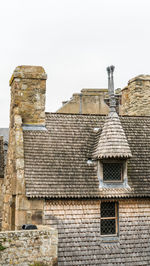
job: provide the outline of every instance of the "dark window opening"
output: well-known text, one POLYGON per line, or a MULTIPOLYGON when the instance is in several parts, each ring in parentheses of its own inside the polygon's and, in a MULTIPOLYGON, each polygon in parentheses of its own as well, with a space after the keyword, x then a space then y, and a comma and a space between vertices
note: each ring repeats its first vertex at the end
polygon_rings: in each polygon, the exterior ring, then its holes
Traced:
POLYGON ((101 202, 101 235, 116 235, 118 232, 118 206, 117 202, 101 202))
POLYGON ((120 163, 103 163, 103 180, 106 181, 121 181, 122 179, 122 164, 120 163))

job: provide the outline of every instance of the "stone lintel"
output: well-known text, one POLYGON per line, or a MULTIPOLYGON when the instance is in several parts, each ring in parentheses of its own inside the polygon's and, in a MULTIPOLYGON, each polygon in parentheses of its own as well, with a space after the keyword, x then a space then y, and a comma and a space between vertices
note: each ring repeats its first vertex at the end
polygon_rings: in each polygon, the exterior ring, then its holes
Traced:
POLYGON ((46 80, 47 78, 47 74, 45 72, 44 68, 40 66, 28 66, 22 65, 24 66, 19 66, 15 69, 9 82, 10 87, 12 83, 15 78, 28 79, 35 79, 46 80))

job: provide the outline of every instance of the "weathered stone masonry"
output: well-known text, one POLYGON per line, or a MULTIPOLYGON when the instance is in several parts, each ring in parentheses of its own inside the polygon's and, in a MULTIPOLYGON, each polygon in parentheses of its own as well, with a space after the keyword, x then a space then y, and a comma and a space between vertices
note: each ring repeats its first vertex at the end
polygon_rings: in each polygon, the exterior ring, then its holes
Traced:
POLYGON ((123 89, 122 92, 121 102, 120 113, 122 115, 141 116, 149 116, 150 114, 150 107, 149 109, 150 103, 150 75, 140 75, 136 77, 130 80, 129 79, 128 86, 123 89))
MULTIPOLYGON (((128 84, 122 91, 118 89, 114 92, 116 93, 117 107, 117 111, 120 115, 141 116, 139 115, 146 116, 150 116, 150 107, 149 109, 150 101, 150 75, 139 75, 129 80, 128 84)), ((108 114, 109 110, 109 106, 108 91, 107 89, 82 89, 80 94, 78 93, 73 94, 72 98, 68 101, 64 103, 62 107, 56 112, 60 113, 69 113, 92 114, 108 114)))
POLYGON ((40 263, 46 265, 44 264, 51 266, 56 266, 57 264, 57 245, 58 239, 57 230, 52 229, 48 228, 50 229, 41 230, 19 231, 10 231, 0 232, 0 265, 4 266, 9 265, 14 265, 27 266, 32 265, 35 263, 40 263))
POLYGON ((3 141, 3 137, 0 136, 0 230, 1 228, 2 216, 3 200, 3 190, 4 174, 4 154, 3 141))
MULTIPOLYGON (((11 89, 10 123, 9 136, 9 141, 6 171, 4 186, 4 207, 2 229, 5 230, 12 230, 21 228, 22 224, 31 222, 31 216, 34 215, 34 219, 32 220, 37 220, 35 216, 39 209, 41 210, 43 208, 38 200, 38 205, 34 202, 30 204, 25 195, 24 163, 24 155, 23 132, 22 125, 33 126, 38 126, 45 127, 45 101, 46 79, 47 78, 44 69, 41 67, 37 67, 21 66, 16 68, 14 72, 10 81, 11 89), (36 208, 34 207, 36 204, 36 208)), ((41 221, 36 221, 37 223, 41 223, 41 221)))
MULTIPOLYGON (((149 228, 150 220, 149 177, 149 140, 148 136, 150 122, 149 118, 136 118, 120 118, 126 131, 133 154, 133 158, 129 162, 128 166, 129 174, 128 179, 131 190, 121 189, 117 187, 113 189, 100 190, 97 175, 96 163, 88 165, 93 145, 98 137, 93 129, 98 127, 102 129, 105 118, 98 115, 78 115, 46 114, 47 118, 46 131, 45 127, 45 91, 46 75, 42 67, 21 66, 16 69, 10 82, 12 95, 11 99, 10 122, 10 138, 4 186, 4 203, 3 230, 21 229, 22 224, 31 223, 39 225, 43 224, 58 228, 59 236, 58 246, 58 265, 65 265, 128 265, 149 265, 150 259, 150 232, 149 228), (115 235, 115 239, 108 239, 100 235, 100 206, 101 200, 109 200, 119 202, 119 235, 115 235)), ((6 265, 10 262, 26 266, 37 258, 43 262, 43 257, 40 257, 41 246, 46 245, 49 249, 44 248, 44 253, 49 251, 51 241, 50 233, 38 231, 28 232, 17 231, 15 232, 1 232, 0 239, 2 246, 7 247, 2 252, 4 261, 2 265, 6 265), (17 246, 17 256, 13 256, 17 246), (6 257, 9 251, 10 257, 6 257), (21 248, 25 245, 25 249, 21 248), (35 253, 33 247, 35 245, 35 253)), ((42 253, 46 262, 50 254, 42 253)), ((53 254, 57 253, 57 249, 55 245, 53 254)))

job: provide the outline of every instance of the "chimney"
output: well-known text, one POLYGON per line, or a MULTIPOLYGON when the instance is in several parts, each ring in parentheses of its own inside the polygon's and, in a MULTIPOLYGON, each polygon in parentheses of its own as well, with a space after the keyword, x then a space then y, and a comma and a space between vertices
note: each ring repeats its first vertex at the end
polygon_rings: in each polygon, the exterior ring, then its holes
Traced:
POLYGON ((18 66, 14 71, 9 83, 11 87, 11 116, 17 106, 19 114, 22 118, 22 122, 23 126, 28 127, 35 126, 39 126, 40 128, 45 127, 45 102, 46 82, 47 76, 43 67, 39 66, 18 66))
POLYGON ((138 116, 150 116, 150 75, 140 75, 128 81, 128 86, 123 89, 122 92, 121 102, 120 113, 121 115, 138 116))

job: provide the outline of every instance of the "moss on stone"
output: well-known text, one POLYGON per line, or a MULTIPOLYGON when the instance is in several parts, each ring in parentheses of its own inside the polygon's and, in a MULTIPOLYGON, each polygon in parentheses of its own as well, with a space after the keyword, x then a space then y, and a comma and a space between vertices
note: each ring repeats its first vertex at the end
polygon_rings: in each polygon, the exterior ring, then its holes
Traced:
POLYGON ((2 251, 7 248, 5 247, 0 243, 0 251, 2 251))

